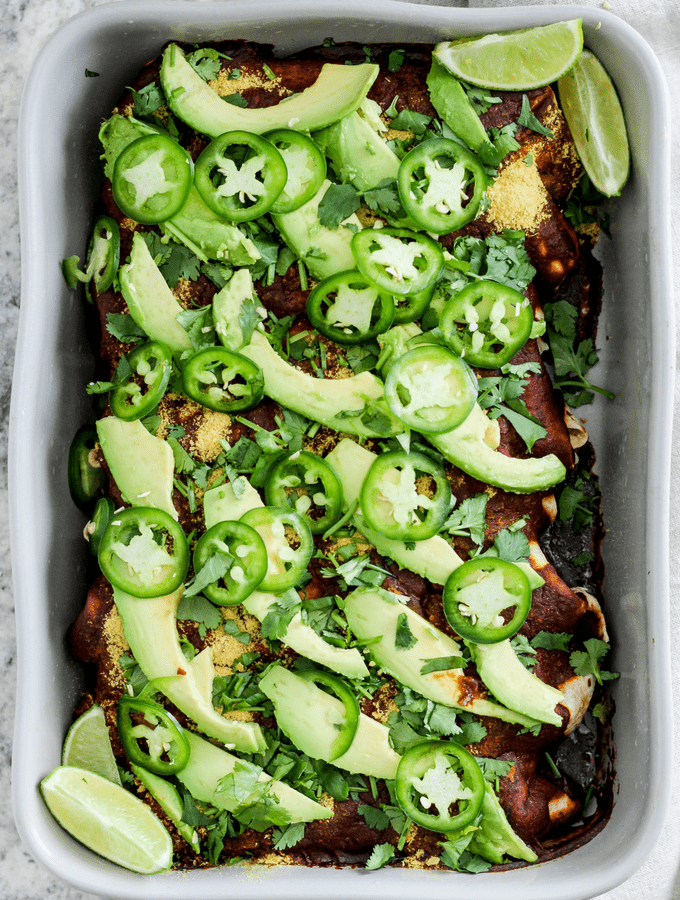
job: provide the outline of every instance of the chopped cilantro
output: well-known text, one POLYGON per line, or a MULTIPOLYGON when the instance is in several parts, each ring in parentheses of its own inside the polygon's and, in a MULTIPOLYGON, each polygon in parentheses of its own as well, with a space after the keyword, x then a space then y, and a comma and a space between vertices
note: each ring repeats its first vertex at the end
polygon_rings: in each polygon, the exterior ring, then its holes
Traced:
POLYGON ((486 524, 485 513, 489 495, 483 492, 461 502, 454 510, 444 524, 441 530, 446 530, 449 534, 457 536, 468 536, 476 545, 480 545, 484 542, 486 524))
POLYGON ((182 621, 193 621, 197 623, 200 637, 204 641, 207 631, 217 628, 221 622, 221 611, 203 596, 194 596, 187 591, 181 598, 177 611, 177 620, 182 621))
POLYGON ((261 625, 261 634, 268 639, 280 639, 284 636, 291 621, 301 608, 301 601, 295 589, 290 589, 278 596, 276 600, 269 609, 261 625))
POLYGON ((222 96, 222 100, 227 103, 234 105, 241 108, 247 108, 248 104, 246 99, 238 91, 233 93, 222 96))
POLYGON ((198 75, 206 82, 214 80, 217 76, 221 67, 220 54, 213 48, 201 48, 186 55, 186 59, 198 75))
POLYGON ((133 99, 135 116, 139 118, 146 118, 159 109, 166 103, 163 95, 158 86, 153 82, 138 91, 131 89, 133 99))
POLYGON ((361 203, 359 194, 351 184, 331 184, 320 202, 318 209, 319 221, 323 226, 333 230, 337 229, 343 221, 359 209, 361 203))
POLYGON ((404 109, 392 120, 391 126, 394 130, 411 132, 415 135, 424 135, 428 125, 432 122, 432 117, 408 109, 404 109))
POLYGON ((284 828, 274 828, 272 832, 272 849, 281 851, 297 845, 304 837, 305 831, 305 823, 300 822, 291 824, 284 828))
POLYGON ((518 120, 518 124, 539 134, 552 138, 554 133, 548 128, 544 126, 532 111, 529 99, 527 94, 523 94, 522 101, 522 108, 518 120))
POLYGON ((358 808, 357 812, 363 817, 368 827, 378 830, 386 830, 390 825, 390 818, 383 810, 366 804, 362 804, 358 808))
POLYGON ((590 480, 584 474, 580 474, 575 480, 573 485, 568 484, 563 487, 558 498, 558 507, 559 521, 564 522, 572 521, 573 533, 578 534, 583 527, 592 523, 599 500, 599 493, 594 487, 588 490, 590 480))
POLYGON ((375 870, 382 868, 394 858, 395 854, 395 848, 391 844, 385 843, 383 844, 375 845, 369 858, 366 864, 366 869, 375 870))
POLYGON ((143 329, 138 326, 130 314, 122 313, 106 313, 107 324, 106 329, 111 335, 122 343, 136 343, 147 340, 147 336, 143 329))
POLYGON ((393 73, 399 72, 403 64, 405 53, 404 49, 396 49, 391 51, 388 58, 388 70, 393 73))
POLYGON ((514 762, 510 760, 501 760, 492 758, 480 757, 475 758, 483 774, 486 781, 493 785, 497 792, 500 778, 506 776, 513 767, 514 762))
POLYGON ((572 558, 572 564, 577 567, 581 567, 586 565, 594 560, 594 556, 591 552, 587 551, 583 551, 572 558))
POLYGON ((395 638, 395 648, 399 650, 402 649, 411 649, 418 641, 411 631, 408 621, 406 613, 401 613, 398 617, 395 638))
POLYGON ((526 636, 518 633, 511 640, 511 645, 519 660, 525 668, 531 671, 534 667, 536 662, 535 658, 536 654, 536 650, 532 646, 526 636))
POLYGON ((537 633, 530 641, 532 647, 537 649, 556 650, 567 651, 569 643, 574 635, 566 633, 554 633, 542 631, 537 633))
POLYGON ((420 669, 420 674, 427 674, 432 672, 445 671, 457 668, 465 668, 466 663, 462 656, 450 656, 446 657, 434 658, 427 661, 420 669))
POLYGON ((502 99, 493 95, 486 89, 472 85, 466 82, 460 81, 476 113, 480 115, 488 111, 493 105, 502 103, 502 99))
POLYGON ((606 642, 596 638, 591 638, 584 642, 585 651, 573 651, 569 661, 576 674, 581 676, 594 675, 599 684, 603 684, 604 681, 618 678, 619 674, 601 669, 601 662, 611 649, 610 645, 606 642))
POLYGON ((374 211, 386 215, 398 215, 403 214, 403 210, 398 193, 395 179, 388 178, 384 178, 373 188, 364 192, 363 198, 367 206, 374 211))

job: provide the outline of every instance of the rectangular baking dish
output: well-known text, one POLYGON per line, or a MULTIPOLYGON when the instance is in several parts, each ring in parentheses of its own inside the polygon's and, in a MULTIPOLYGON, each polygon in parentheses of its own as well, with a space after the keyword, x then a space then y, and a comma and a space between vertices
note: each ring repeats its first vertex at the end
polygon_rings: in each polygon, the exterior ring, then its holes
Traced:
POLYGON ((566 6, 482 10, 454 9, 378 0, 369 5, 353 0, 340 5, 304 0, 196 3, 125 0, 83 12, 57 31, 39 55, 24 91, 20 122, 20 188, 23 273, 21 312, 10 422, 10 511, 19 665, 13 780, 14 814, 27 849, 53 873, 83 891, 129 900, 216 900, 230 895, 262 900, 315 897, 399 900, 425 894, 434 900, 545 900, 578 900, 608 891, 636 871, 659 835, 668 805, 672 746, 668 624, 668 498, 674 358, 669 239, 669 99, 663 76, 653 52, 629 26, 600 9, 566 6), (85 338, 80 295, 65 288, 59 269, 61 258, 85 249, 99 188, 97 127, 138 70, 170 39, 196 42, 232 37, 274 43, 282 55, 332 36, 337 40, 434 42, 456 36, 532 26, 581 16, 587 45, 598 54, 615 81, 626 111, 633 156, 632 176, 621 199, 611 202, 613 240, 601 242, 607 290, 599 338, 601 361, 596 380, 616 392, 616 400, 581 409, 597 451, 606 525, 606 612, 621 678, 613 686, 617 776, 614 813, 604 831, 571 855, 535 867, 481 875, 384 869, 378 872, 284 867, 272 870, 240 867, 142 877, 108 864, 74 841, 54 822, 41 801, 37 785, 60 761, 61 745, 83 682, 79 667, 69 658, 64 635, 81 607, 86 590, 81 532, 85 520, 68 497, 66 454, 76 427, 93 416, 83 386, 93 373, 93 359, 85 338), (100 75, 86 79, 85 69, 100 75))

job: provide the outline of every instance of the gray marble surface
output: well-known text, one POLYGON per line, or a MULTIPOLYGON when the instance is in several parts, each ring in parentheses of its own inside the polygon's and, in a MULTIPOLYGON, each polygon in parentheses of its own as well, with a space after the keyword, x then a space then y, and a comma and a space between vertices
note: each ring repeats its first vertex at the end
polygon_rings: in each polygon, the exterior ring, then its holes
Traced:
MULTIPOLYGON (((16 133, 22 87, 38 51, 50 34, 73 14, 100 4, 94 0, 0 0, 0 148, 0 221, 4 226, 0 247, 0 443, 0 533, 7 534, 7 430, 14 350, 20 305, 20 259, 16 165, 16 133)), ((11 810, 10 775, 16 677, 16 649, 9 549, 6 541, 0 547, 0 677, 0 845, 0 900, 36 900, 47 897, 57 900, 84 900, 88 896, 52 878, 22 847, 13 822, 11 810)), ((610 9, 642 33, 659 57, 672 88, 680 83, 680 0, 613 0, 589 4, 610 9)), ((643 867, 624 885, 604 896, 609 900, 680 898, 680 821, 673 811, 659 842, 643 867)), ((671 496, 671 601, 674 608, 680 600, 680 476, 675 476, 671 496)), ((673 173, 673 210, 680 204, 680 157, 676 127, 673 173)), ((680 283, 680 218, 676 217, 672 227, 676 286, 680 283)), ((680 807, 680 761, 676 750, 675 777, 672 781, 675 811, 680 807)), ((470 0, 469 6, 493 6, 516 5, 512 0, 470 0)), ((672 640, 677 644, 680 639, 680 613, 672 612, 672 640)), ((676 734, 680 734, 680 701, 676 695, 675 711, 676 734)), ((465 0, 442 1, 441 5, 467 6, 465 0)), ((674 457, 674 473, 680 473, 680 450, 674 457)), ((674 662, 674 681, 678 683, 680 660, 674 662)), ((676 389, 676 421, 680 400, 676 389)))

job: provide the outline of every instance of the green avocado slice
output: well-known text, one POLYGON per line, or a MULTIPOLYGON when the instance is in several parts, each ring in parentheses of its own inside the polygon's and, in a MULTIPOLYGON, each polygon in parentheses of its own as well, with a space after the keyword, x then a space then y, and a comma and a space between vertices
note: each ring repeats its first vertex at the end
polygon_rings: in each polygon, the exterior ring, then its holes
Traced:
POLYGON ((332 811, 280 781, 273 779, 258 766, 241 759, 206 741, 191 732, 186 732, 191 752, 189 763, 177 776, 194 798, 230 812, 239 820, 258 831, 264 831, 272 825, 283 825, 293 822, 308 822, 330 818, 332 811), (233 784, 229 790, 228 783, 233 777, 233 784))
POLYGON ((535 719, 487 699, 470 697, 469 683, 462 668, 452 668, 422 673, 422 668, 430 661, 461 657, 461 649, 458 643, 401 602, 398 596, 380 588, 358 588, 345 598, 345 613, 349 626, 358 639, 367 643, 367 648, 376 663, 400 682, 433 701, 454 708, 532 727, 539 723, 535 719), (415 641, 410 647, 396 646, 396 633, 402 614, 415 641))
POLYGON ((386 726, 361 713, 356 733, 347 751, 339 757, 331 758, 331 750, 337 735, 337 723, 342 721, 343 707, 339 700, 280 665, 270 667, 259 683, 260 690, 274 703, 276 720, 280 728, 301 751, 313 758, 328 761, 332 759, 333 765, 351 772, 391 779, 395 777, 400 757, 389 744, 389 730, 386 726))
POLYGON ((363 64, 352 66, 325 63, 316 82, 298 94, 271 107, 252 109, 237 107, 222 100, 194 70, 187 61, 183 52, 175 43, 165 49, 160 75, 161 82, 170 110, 189 125, 201 133, 214 137, 229 131, 242 130, 257 134, 284 127, 305 131, 320 129, 355 111, 365 98, 379 71, 377 64, 363 64))
POLYGON ((185 658, 180 645, 176 622, 176 612, 184 589, 183 586, 170 595, 140 600, 114 587, 114 600, 120 616, 125 637, 136 660, 145 676, 150 680, 163 680, 159 686, 165 696, 198 725, 204 733, 246 753, 260 752, 266 748, 266 741, 258 723, 225 718, 212 705, 212 686, 214 675, 211 647, 206 648, 190 661, 185 658))

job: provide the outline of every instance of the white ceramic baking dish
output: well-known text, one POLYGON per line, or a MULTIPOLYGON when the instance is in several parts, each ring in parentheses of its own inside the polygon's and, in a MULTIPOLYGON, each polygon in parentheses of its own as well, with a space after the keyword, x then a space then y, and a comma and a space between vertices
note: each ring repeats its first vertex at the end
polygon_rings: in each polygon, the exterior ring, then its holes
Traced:
POLYGON ((35 858, 78 889, 115 898, 186 900, 239 896, 253 900, 281 900, 317 897, 398 900, 426 894, 432 900, 513 900, 576 900, 606 892, 639 868, 660 832, 668 803, 671 756, 667 553, 671 412, 674 360, 669 241, 669 100, 661 69, 648 46, 628 25, 600 9, 566 6, 481 10, 453 9, 380 0, 335 4, 303 0, 196 3, 124 0, 77 15, 56 33, 39 55, 25 89, 20 120, 20 190, 23 275, 21 313, 11 412, 10 459, 11 534, 19 651, 19 670, 13 780, 14 811, 21 836, 35 858), (66 451, 77 426, 92 415, 83 387, 94 367, 85 338, 80 296, 66 289, 59 271, 60 259, 85 248, 98 191, 98 124, 136 73, 170 39, 197 41, 232 37, 273 43, 285 54, 325 39, 366 41, 436 41, 456 36, 537 25, 582 16, 586 40, 611 73, 624 104, 632 145, 633 173, 621 199, 611 203, 613 241, 602 240, 607 291, 599 341, 602 351, 597 380, 616 392, 616 401, 585 408, 601 474, 606 524, 606 610, 621 678, 614 684, 617 781, 613 817, 602 833, 576 852, 536 867, 478 875, 385 869, 375 872, 287 867, 271 870, 241 868, 141 877, 106 863, 72 840, 48 814, 37 791, 40 780, 60 762, 60 748, 82 685, 82 673, 66 652, 65 633, 82 606, 85 590, 81 516, 69 498, 66 477, 66 451), (99 73, 99 78, 85 78, 85 69, 99 73))

